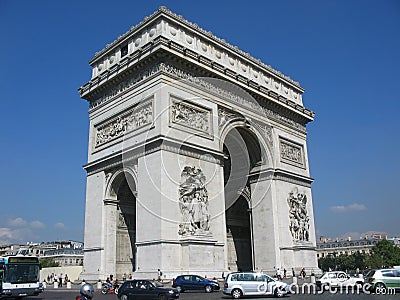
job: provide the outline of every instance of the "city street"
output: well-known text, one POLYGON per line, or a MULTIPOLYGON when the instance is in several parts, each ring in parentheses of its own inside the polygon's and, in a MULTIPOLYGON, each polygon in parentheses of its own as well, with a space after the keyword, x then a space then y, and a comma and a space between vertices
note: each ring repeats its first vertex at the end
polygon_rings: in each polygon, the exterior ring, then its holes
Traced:
MULTIPOLYGON (((287 299, 341 299, 345 300, 356 299, 354 300, 363 299, 367 299, 371 300, 376 299, 383 299, 387 300, 392 299, 400 299, 400 292, 398 292, 397 295, 388 295, 384 296, 380 295, 369 295, 363 294, 357 295, 333 294, 325 293, 321 295, 290 295, 283 298, 287 299)), ((42 294, 36 297, 29 297, 24 299, 29 300, 54 299, 67 300, 71 299, 75 299, 79 294, 78 290, 47 290, 42 294)), ((203 300, 226 299, 232 299, 231 297, 223 295, 223 292, 216 292, 209 294, 201 292, 185 292, 187 293, 182 293, 179 299, 184 300, 203 300)), ((117 300, 117 296, 113 294, 103 295, 99 292, 97 290, 93 299, 96 300, 117 300)), ((269 299, 273 297, 250 297, 245 299, 269 299)))

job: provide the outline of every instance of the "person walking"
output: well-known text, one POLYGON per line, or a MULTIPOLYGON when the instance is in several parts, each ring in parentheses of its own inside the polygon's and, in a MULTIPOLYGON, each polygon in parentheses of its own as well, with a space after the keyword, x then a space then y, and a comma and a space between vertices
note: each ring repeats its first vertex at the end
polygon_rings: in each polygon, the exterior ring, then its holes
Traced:
POLYGON ((60 276, 59 274, 58 279, 59 287, 62 287, 62 273, 60 273, 60 276))
POLYGON ((160 269, 158 269, 157 274, 158 277, 158 281, 161 281, 162 275, 162 273, 160 269))

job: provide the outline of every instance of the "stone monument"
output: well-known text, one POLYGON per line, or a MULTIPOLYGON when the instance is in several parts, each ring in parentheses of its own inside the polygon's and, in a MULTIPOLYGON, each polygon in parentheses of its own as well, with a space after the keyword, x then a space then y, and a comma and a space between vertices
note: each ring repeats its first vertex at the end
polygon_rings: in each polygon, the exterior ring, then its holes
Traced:
POLYGON ((80 96, 89 102, 90 131, 89 135, 88 162, 84 167, 87 173, 85 228, 84 270, 81 277, 87 280, 104 279, 111 274, 119 278, 130 273, 135 277, 157 278, 157 270, 161 269, 165 278, 171 278, 179 274, 189 272, 210 277, 219 277, 224 272, 240 270, 256 270, 274 273, 277 268, 317 269, 316 245, 311 187, 306 141, 306 124, 314 119, 314 113, 303 106, 302 98, 303 90, 299 83, 163 7, 98 52, 90 62, 93 77, 79 89, 80 96))

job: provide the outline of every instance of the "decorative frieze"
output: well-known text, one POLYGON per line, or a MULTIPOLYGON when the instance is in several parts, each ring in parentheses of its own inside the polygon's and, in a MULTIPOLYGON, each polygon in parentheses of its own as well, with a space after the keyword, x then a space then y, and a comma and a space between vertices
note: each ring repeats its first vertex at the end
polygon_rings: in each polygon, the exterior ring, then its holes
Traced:
POLYGON ((201 169, 193 166, 185 166, 181 174, 181 183, 179 187, 179 206, 181 213, 182 221, 179 225, 179 229, 178 234, 183 236, 188 235, 202 235, 210 233, 210 215, 208 209, 209 204, 208 201, 208 193, 205 185, 206 183, 206 178, 201 169))
POLYGON ((152 101, 150 100, 144 103, 131 108, 121 113, 107 121, 95 126, 95 148, 97 148, 128 133, 150 124, 153 122, 153 114, 152 101))
POLYGON ((145 70, 120 83, 101 96, 101 97, 95 100, 90 102, 90 109, 94 108, 114 97, 125 91, 133 86, 138 83, 159 72, 161 67, 161 65, 160 64, 156 64, 145 70))
POLYGON ((152 66, 146 70, 121 83, 110 90, 104 95, 96 100, 91 102, 91 109, 109 101, 123 92, 144 80, 161 72, 187 81, 192 84, 194 84, 198 87, 203 89, 237 105, 262 115, 277 122, 282 123, 300 132, 305 133, 306 129, 305 125, 294 121, 283 115, 269 109, 261 106, 254 101, 251 101, 240 96, 230 91, 217 86, 210 81, 196 76, 190 72, 167 63, 163 62, 152 66))
POLYGON ((291 141, 284 139, 280 137, 279 142, 280 140, 280 157, 282 162, 286 163, 300 167, 305 168, 304 155, 303 146, 295 143, 291 141))
POLYGON ((305 242, 309 241, 309 233, 310 223, 309 225, 310 217, 308 216, 307 205, 307 196, 303 193, 299 193, 297 187, 291 192, 290 192, 287 200, 289 207, 289 214, 290 222, 289 227, 292 237, 295 242, 305 242))
POLYGON ((170 115, 170 125, 173 126, 177 125, 182 127, 181 128, 189 129, 206 134, 207 135, 211 135, 211 110, 207 108, 191 103, 187 101, 181 100, 175 97, 171 96, 170 115))

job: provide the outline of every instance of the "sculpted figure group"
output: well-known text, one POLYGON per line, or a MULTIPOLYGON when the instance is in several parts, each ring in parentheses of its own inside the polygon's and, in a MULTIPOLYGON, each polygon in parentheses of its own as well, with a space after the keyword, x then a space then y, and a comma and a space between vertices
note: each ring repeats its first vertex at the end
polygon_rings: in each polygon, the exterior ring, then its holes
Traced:
POLYGON ((201 169, 194 167, 186 166, 181 173, 181 178, 182 180, 179 189, 179 205, 182 216, 182 221, 179 227, 179 234, 184 235, 188 234, 192 235, 202 233, 209 232, 210 226, 210 215, 208 209, 208 194, 205 185, 206 178, 201 169))
POLYGON ((309 241, 309 226, 310 228, 309 221, 310 219, 307 213, 307 196, 304 194, 298 192, 296 187, 292 192, 290 192, 287 200, 289 205, 289 213, 290 223, 289 227, 293 238, 296 241, 309 241))

